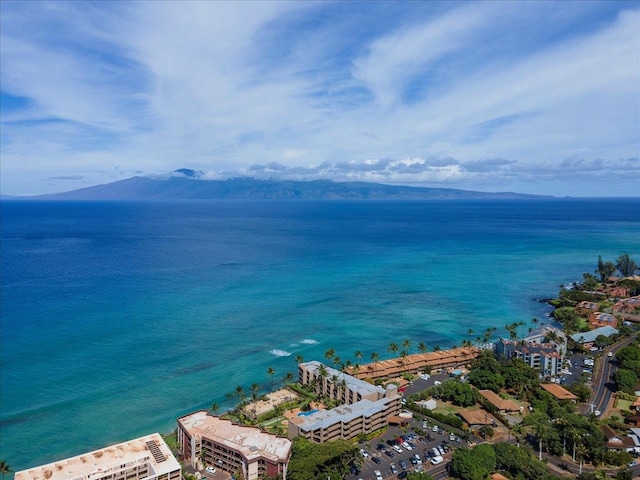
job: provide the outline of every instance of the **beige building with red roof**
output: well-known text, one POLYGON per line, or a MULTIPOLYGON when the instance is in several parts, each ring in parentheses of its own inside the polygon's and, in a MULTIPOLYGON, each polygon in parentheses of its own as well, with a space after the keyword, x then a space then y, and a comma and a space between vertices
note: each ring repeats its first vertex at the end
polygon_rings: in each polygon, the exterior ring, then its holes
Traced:
POLYGON ((453 349, 407 355, 406 357, 400 357, 386 360, 382 360, 372 363, 359 366, 357 370, 353 367, 346 369, 349 373, 361 379, 368 379, 387 378, 407 372, 419 373, 428 367, 438 370, 461 366, 469 364, 477 357, 480 350, 474 347, 459 347, 453 349))

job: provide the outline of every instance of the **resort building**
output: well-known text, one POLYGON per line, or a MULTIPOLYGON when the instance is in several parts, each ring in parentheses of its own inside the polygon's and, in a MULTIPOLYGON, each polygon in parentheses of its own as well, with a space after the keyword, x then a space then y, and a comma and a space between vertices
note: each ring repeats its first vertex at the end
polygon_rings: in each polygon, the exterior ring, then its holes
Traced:
POLYGON ((567 345, 567 338, 565 333, 561 330, 550 325, 542 325, 533 330, 520 341, 526 344, 552 345, 559 354, 563 357, 565 356, 567 345))
POLYGON ((503 339, 501 339, 496 345, 496 355, 508 358, 520 358, 529 366, 539 371, 542 376, 555 376, 560 374, 562 367, 562 354, 558 352, 558 348, 556 344, 550 343, 526 343, 503 339))
POLYGON ((264 432, 258 428, 235 424, 230 421, 210 414, 203 409, 178 418, 177 440, 183 459, 195 468, 209 466, 214 466, 230 474, 240 473, 245 480, 256 480, 266 475, 273 477, 281 476, 282 480, 286 480, 286 473, 292 450, 292 443, 289 439, 264 432))
POLYGON ((317 361, 310 361, 298 365, 298 374, 300 384, 305 385, 315 384, 316 391, 317 393, 339 401, 344 404, 352 404, 365 399, 372 401, 377 401, 385 396, 385 391, 382 387, 373 385, 357 378, 327 366, 317 361))
POLYGON ((396 385, 391 384, 384 389, 324 365, 316 361, 299 364, 299 382, 304 385, 315 385, 316 391, 322 395, 341 401, 343 405, 330 410, 303 413, 289 422, 288 433, 290 438, 301 436, 311 441, 318 443, 340 439, 354 439, 360 434, 370 434, 387 426, 390 418, 396 418, 401 410, 401 399, 396 385))
POLYGON ((17 472, 14 480, 167 480, 181 480, 181 467, 160 435, 156 433, 150 435, 52 463, 17 472))
POLYGON ((388 378, 399 375, 406 372, 413 373, 420 373, 427 367, 437 370, 443 370, 454 367, 458 367, 468 365, 478 356, 480 349, 475 347, 459 347, 453 349, 407 355, 408 356, 385 360, 382 360, 372 363, 360 366, 356 369, 354 366, 346 370, 351 374, 361 379, 369 379, 388 378))

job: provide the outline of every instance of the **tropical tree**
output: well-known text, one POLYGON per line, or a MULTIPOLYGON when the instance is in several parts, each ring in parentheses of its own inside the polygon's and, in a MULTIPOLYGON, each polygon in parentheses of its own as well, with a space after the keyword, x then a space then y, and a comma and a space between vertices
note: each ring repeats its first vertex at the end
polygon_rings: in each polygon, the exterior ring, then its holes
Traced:
POLYGON ((214 414, 218 412, 220 408, 220 406, 217 402, 213 402, 211 405, 210 410, 214 414))
POLYGON ((616 267, 618 271, 623 275, 621 276, 628 277, 634 275, 635 271, 638 270, 638 267, 634 260, 627 254, 622 254, 616 261, 616 267))
POLYGON ((304 363, 303 362, 303 356, 299 354, 297 355, 296 355, 294 359, 295 359, 296 364, 304 363))
POLYGON ((324 356, 328 361, 332 361, 336 353, 334 348, 331 347, 325 351, 324 356))
POLYGON ((398 346, 395 342, 391 342, 389 345, 388 349, 391 353, 395 354, 399 351, 399 347, 398 346))
POLYGON ((420 342, 417 347, 418 349, 421 353, 425 353, 428 351, 428 347, 427 346, 424 342, 420 342))
POLYGON ((362 352, 360 350, 356 350, 354 353, 354 357, 358 360, 362 360, 363 356, 362 352))
POLYGON ((376 352, 372 352, 370 356, 370 358, 372 361, 374 365, 374 375, 375 377, 375 372, 377 365, 378 360, 379 362, 379 354, 376 352))
POLYGON ((402 345, 404 349, 408 352, 410 351, 410 349, 411 341, 407 338, 403 340, 402 345))
POLYGON ((292 383, 294 379, 294 374, 291 372, 287 372, 283 379, 283 381, 285 384, 290 383, 292 383))
POLYGON ((268 367, 267 372, 267 374, 270 380, 270 390, 273 390, 273 377, 275 373, 275 369, 272 367, 268 367))
POLYGON ((0 460, 0 474, 2 475, 2 479, 4 480, 5 475, 11 472, 12 472, 11 468, 8 463, 4 460, 0 460))

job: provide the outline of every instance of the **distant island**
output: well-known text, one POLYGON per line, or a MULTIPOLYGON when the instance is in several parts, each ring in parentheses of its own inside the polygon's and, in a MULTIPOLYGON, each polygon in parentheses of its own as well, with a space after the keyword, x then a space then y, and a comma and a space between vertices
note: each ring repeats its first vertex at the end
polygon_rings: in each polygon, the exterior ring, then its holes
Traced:
POLYGON ((455 189, 402 186, 362 182, 336 182, 329 180, 297 181, 285 180, 263 180, 246 177, 238 177, 225 180, 209 180, 200 178, 200 172, 187 169, 179 169, 165 176, 157 177, 144 177, 138 176, 115 182, 59 193, 24 197, 2 196, 7 200, 74 200, 81 201, 104 200, 210 200, 233 199, 336 199, 416 200, 439 199, 505 199, 552 198, 547 196, 505 192, 492 193, 455 189))

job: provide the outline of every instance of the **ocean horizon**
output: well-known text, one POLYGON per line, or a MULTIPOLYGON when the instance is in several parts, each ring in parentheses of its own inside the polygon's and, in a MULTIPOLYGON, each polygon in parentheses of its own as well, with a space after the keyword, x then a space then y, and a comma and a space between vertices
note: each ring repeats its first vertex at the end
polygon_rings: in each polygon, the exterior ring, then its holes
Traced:
POLYGON ((94 202, 0 201, 1 268, 0 301, 0 456, 18 471, 150 433, 173 431, 178 416, 219 403, 222 411, 237 402, 225 396, 241 384, 247 393, 254 382, 265 392, 289 372, 296 374, 296 356, 324 361, 324 352, 331 347, 344 362, 367 363, 372 352, 389 359, 388 344, 409 338, 414 353, 419 343, 447 348, 482 335, 487 328, 496 327, 495 338, 506 333, 505 324, 521 321, 530 324, 533 317, 549 323, 550 306, 543 301, 556 296, 561 285, 582 280, 582 273, 595 271, 599 255, 612 262, 623 252, 640 261, 640 198, 555 199, 516 200, 314 201, 245 200, 94 202), (355 350, 363 352, 363 360, 355 359, 355 350))

